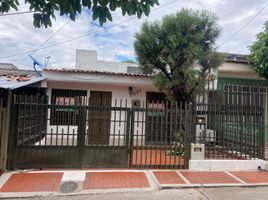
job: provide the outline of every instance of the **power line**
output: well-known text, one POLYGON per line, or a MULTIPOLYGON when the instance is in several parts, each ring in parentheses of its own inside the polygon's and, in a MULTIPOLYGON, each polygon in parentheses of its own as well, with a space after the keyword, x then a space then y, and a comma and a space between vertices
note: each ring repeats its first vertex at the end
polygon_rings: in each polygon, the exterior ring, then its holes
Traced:
POLYGON ((261 9, 260 11, 255 14, 257 15, 255 15, 243 26, 228 38, 226 40, 216 47, 216 49, 220 48, 222 46, 232 39, 233 38, 238 34, 244 29, 253 21, 258 17, 256 16, 259 16, 262 12, 268 5, 268 1, 261 9))
POLYGON ((24 14, 28 14, 35 13, 35 11, 23 11, 21 12, 16 12, 12 13, 0 14, 0 17, 8 16, 17 15, 24 14))
POLYGON ((42 43, 34 50, 33 50, 31 54, 32 54, 38 50, 46 43, 58 33, 71 21, 70 19, 65 23, 54 33, 42 43))
MULTIPOLYGON (((87 36, 91 33, 95 33, 103 31, 104 29, 105 28, 100 28, 97 30, 93 31, 89 31, 86 33, 77 37, 67 40, 57 43, 47 46, 34 50, 35 52, 41 50, 49 48, 60 45, 62 44, 71 42, 75 40, 80 39, 87 36)), ((109 29, 114 27, 125 23, 133 20, 137 18, 137 16, 133 16, 126 20, 124 20, 118 23, 112 25, 106 28, 105 29, 109 29)), ((26 51, 10 55, 2 57, 0 57, 0 59, 3 59, 13 57, 20 55, 28 54, 34 51, 32 50, 28 50, 30 51, 26 51)), ((151 10, 151 12, 157 11, 158 10, 162 8, 172 4, 176 2, 178 2, 178 0, 174 0, 156 8, 151 10)))

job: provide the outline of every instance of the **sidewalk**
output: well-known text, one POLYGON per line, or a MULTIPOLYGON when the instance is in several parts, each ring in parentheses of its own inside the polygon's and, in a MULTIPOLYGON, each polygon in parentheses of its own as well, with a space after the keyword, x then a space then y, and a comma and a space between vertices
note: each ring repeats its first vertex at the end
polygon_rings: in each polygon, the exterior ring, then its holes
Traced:
POLYGON ((260 171, 236 172, 196 172, 184 170, 74 170, 70 171, 64 170, 56 170, 52 171, 29 171, 25 173, 16 172, 3 174, 0 178, 0 197, 28 197, 53 195, 58 196, 62 195, 96 193, 118 192, 139 191, 145 191, 174 188, 209 187, 220 187, 243 186, 268 186, 268 172, 260 171))

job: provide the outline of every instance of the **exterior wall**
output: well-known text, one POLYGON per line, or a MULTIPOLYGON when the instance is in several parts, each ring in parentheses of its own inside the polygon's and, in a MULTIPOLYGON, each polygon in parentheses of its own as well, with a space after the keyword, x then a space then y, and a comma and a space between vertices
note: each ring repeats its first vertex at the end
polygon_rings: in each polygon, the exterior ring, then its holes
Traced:
POLYGON ((80 49, 76 50, 76 68, 79 69, 84 69, 96 71, 116 72, 127 72, 127 67, 129 66, 138 68, 138 65, 134 63, 125 63, 117 62, 101 61, 97 60, 97 51, 87 50, 78 50, 80 49))
POLYGON ((252 79, 257 80, 261 80, 261 79, 252 69, 249 64, 245 63, 233 62, 227 61, 220 66, 218 70, 218 76, 221 77, 237 78, 252 79))
POLYGON ((250 65, 246 63, 232 62, 226 62, 218 68, 218 84, 219 90, 223 91, 224 84, 237 84, 242 83, 246 85, 252 85, 266 87, 266 103, 265 108, 266 112, 265 117, 265 139, 267 143, 268 141, 268 81, 264 80, 258 76, 250 66, 250 65))
MULTIPOLYGON (((146 100, 146 91, 158 91, 153 85, 149 86, 141 86, 129 85, 135 90, 139 90, 140 92, 134 96, 130 96, 129 91, 129 86, 123 85, 115 85, 99 84, 72 82, 47 82, 49 102, 51 102, 51 95, 52 89, 64 89, 83 90, 87 90, 87 98, 91 97, 90 96, 90 91, 103 91, 112 92, 112 106, 119 107, 121 106, 130 108, 132 105, 132 100, 140 99, 141 103, 141 107, 145 106, 146 100), (122 100, 122 105, 120 105, 120 100, 122 100)), ((47 126, 47 134, 55 138, 56 132, 65 134, 70 133, 69 139, 72 140, 73 136, 77 140, 77 126, 52 126, 48 121, 47 126)), ((110 129, 110 143, 112 146, 112 143, 118 144, 123 147, 124 143, 123 137, 119 138, 117 136, 113 136, 114 133, 123 133, 126 129, 126 123, 115 122, 111 122, 110 129), (115 141, 112 140, 115 138, 115 141)), ((135 134, 140 135, 139 138, 134 138, 136 145, 140 145, 140 144, 145 142, 144 138, 141 137, 145 135, 145 123, 141 124, 135 123, 134 128, 135 134)), ((111 120, 116 121, 127 121, 127 112, 111 111, 111 120)), ((135 115, 135 122, 139 119, 145 119, 145 112, 136 112, 135 115)), ((50 109, 48 113, 48 117, 50 120, 50 109)), ((64 139, 66 141, 66 135, 64 139)), ((75 143, 76 146, 76 140, 75 143)))

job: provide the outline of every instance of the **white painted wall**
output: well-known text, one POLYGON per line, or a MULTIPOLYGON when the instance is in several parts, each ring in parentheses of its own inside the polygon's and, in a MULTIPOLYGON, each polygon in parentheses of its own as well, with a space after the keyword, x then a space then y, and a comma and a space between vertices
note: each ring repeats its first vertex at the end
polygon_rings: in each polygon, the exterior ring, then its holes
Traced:
POLYGON ((194 171, 241 171, 258 170, 258 168, 260 165, 261 169, 265 169, 265 164, 267 163, 263 160, 255 159, 257 160, 190 160, 189 163, 189 170, 194 171))
MULTIPOLYGON (((146 91, 158 91, 153 85, 149 86, 147 85, 141 86, 137 81, 137 84, 128 85, 113 85, 76 82, 68 82, 58 81, 60 82, 52 81, 47 81, 48 90, 49 102, 51 102, 51 93, 52 89, 64 89, 87 90, 87 98, 91 97, 90 96, 90 91, 103 91, 112 92, 112 106, 118 107, 125 106, 130 108, 132 104, 132 100, 137 99, 141 100, 141 106, 145 106, 146 100, 146 91), (135 90, 139 90, 140 92, 134 96, 130 96, 129 91, 129 86, 130 86, 135 90), (120 100, 122 101, 120 106, 120 100)), ((48 143, 50 143, 51 137, 54 138, 53 143, 55 146, 56 137, 56 133, 61 134, 68 134, 69 142, 69 146, 74 138, 74 145, 76 145, 77 133, 77 126, 56 126, 50 125, 48 120, 47 128, 48 138, 46 138, 48 143)), ((123 146, 124 142, 122 135, 126 130, 126 123, 111 122, 110 131, 110 144, 114 143, 123 146), (119 134, 120 131, 121 139, 117 136, 113 136, 114 133, 119 134), (115 141, 112 139, 115 138, 115 141)), ((139 145, 144 144, 145 140, 144 136, 145 134, 145 123, 135 123, 134 129, 135 135, 141 135, 134 138, 134 144, 139 145)), ((111 120, 127 121, 127 116, 126 112, 113 111, 111 114, 111 120)), ((145 120, 145 112, 135 112, 135 121, 145 120)), ((61 135, 58 139, 58 144, 61 144, 62 140, 64 145, 67 145, 67 136, 61 137, 61 135)), ((50 109, 47 117, 50 118, 50 109)), ((45 139, 43 139, 42 144, 45 144, 45 139)), ((120 77, 116 78, 120 80, 120 77)), ((86 122, 90 123, 89 121, 86 122)))
POLYGON ((116 72, 127 72, 127 66, 138 67, 139 67, 138 64, 132 63, 113 62, 109 61, 99 61, 97 58, 97 51, 91 50, 85 50, 77 49, 76 52, 76 68, 79 69, 84 69, 96 71, 116 72))
POLYGON ((219 77, 239 78, 261 80, 261 79, 254 71, 250 66, 250 65, 246 63, 228 62, 224 62, 219 68, 219 69, 218 73, 219 77))

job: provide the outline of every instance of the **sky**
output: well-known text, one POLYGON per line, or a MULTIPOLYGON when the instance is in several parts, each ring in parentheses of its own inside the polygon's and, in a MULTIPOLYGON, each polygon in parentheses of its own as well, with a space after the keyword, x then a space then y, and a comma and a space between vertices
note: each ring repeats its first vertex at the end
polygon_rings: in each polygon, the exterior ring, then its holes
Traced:
MULTIPOLYGON (((161 20, 162 17, 169 14, 173 14, 183 8, 202 9, 210 11, 216 14, 219 18, 218 23, 221 28, 221 34, 217 41, 215 47, 221 44, 246 24, 267 4, 267 0, 176 0, 160 0, 160 6, 155 6, 148 17, 143 17, 139 19, 129 16, 122 16, 120 8, 112 13, 113 21, 105 24, 103 27, 99 27, 98 21, 93 21, 91 14, 88 10, 84 10, 77 18, 75 22, 72 21, 68 22, 68 17, 57 15, 51 28, 34 28, 32 14, 0 16, 0 63, 12 63, 20 68, 29 69, 32 67, 32 62, 26 53, 37 48, 53 34, 59 30, 66 22, 67 24, 51 39, 39 50, 32 54, 35 58, 44 63, 45 58, 50 56, 48 67, 75 67, 75 53, 76 49, 98 50, 98 60, 116 61, 135 60, 135 52, 133 46, 135 33, 139 31, 143 22, 147 21, 151 22, 157 20, 161 20), (20 54, 22 55, 11 56, 9 55, 20 54), (72 39, 82 36, 82 37, 74 40, 72 39)), ((264 22, 268 21, 268 5, 251 23, 238 34, 219 48, 218 50, 222 52, 242 54, 249 54, 249 46, 256 40, 256 34, 262 31, 264 22)), ((23 11, 27 10, 27 6, 21 1, 21 5, 18 11, 23 11)))

